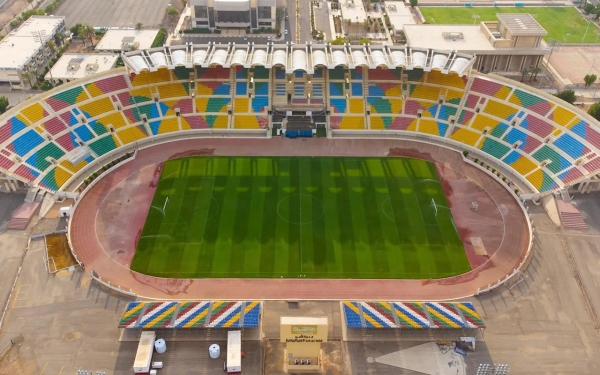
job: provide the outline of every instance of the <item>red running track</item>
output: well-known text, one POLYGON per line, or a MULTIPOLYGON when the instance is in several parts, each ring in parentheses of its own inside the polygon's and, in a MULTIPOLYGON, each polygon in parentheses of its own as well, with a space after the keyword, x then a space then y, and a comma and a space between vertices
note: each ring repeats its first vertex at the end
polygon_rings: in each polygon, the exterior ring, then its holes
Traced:
POLYGON ((88 271, 94 271, 104 279, 146 298, 187 300, 204 299, 317 299, 392 300, 449 300, 474 295, 478 288, 494 283, 513 271, 525 257, 530 236, 524 215, 512 196, 490 176, 463 162, 459 153, 437 146, 409 141, 390 140, 318 139, 219 139, 184 140, 156 146, 139 151, 137 158, 104 177, 82 197, 72 218, 70 234, 73 250, 88 271), (435 162, 457 227, 473 269, 466 274, 444 279, 422 280, 387 279, 379 280, 349 279, 168 279, 144 275, 130 270, 129 266, 151 202, 162 161, 185 155, 204 155, 335 156, 412 156, 435 162), (477 255, 471 241, 472 237, 481 238, 488 254, 477 255), (472 200, 479 203, 478 213, 469 210, 472 200))

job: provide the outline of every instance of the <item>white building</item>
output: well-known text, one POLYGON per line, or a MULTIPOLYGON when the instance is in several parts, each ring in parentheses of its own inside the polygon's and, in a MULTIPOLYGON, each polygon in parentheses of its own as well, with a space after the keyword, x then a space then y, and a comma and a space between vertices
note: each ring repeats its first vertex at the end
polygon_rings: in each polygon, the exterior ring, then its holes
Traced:
POLYGON ((190 4, 192 11, 192 26, 196 28, 207 28, 211 29, 224 28, 258 29, 262 27, 269 28, 274 28, 276 19, 276 0, 190 0, 190 4))
POLYGON ((116 53, 124 51, 138 50, 151 48, 152 45, 160 29, 144 29, 140 30, 130 29, 109 29, 96 46, 95 50, 101 52, 111 52, 116 53))
POLYGON ((86 77, 90 75, 113 69, 120 55, 116 54, 81 54, 67 53, 62 55, 60 59, 56 62, 50 71, 46 74, 45 79, 56 84, 60 82, 65 83, 77 79, 86 77))
POLYGON ((0 41, 0 82, 8 82, 13 86, 22 86, 23 82, 29 81, 23 78, 23 73, 28 72, 32 78, 32 83, 35 83, 35 76, 43 72, 49 60, 54 57, 58 49, 56 44, 54 50, 48 46, 48 42, 55 39, 56 35, 60 32, 65 31, 65 17, 51 16, 32 16, 19 27, 8 34, 5 38, 0 41))
POLYGON ((541 63, 542 58, 551 52, 542 43, 542 39, 548 32, 529 14, 506 14, 497 14, 498 21, 488 22, 482 22, 478 25, 439 25, 435 24, 417 25, 404 25, 404 30, 409 47, 428 48, 441 50, 456 51, 477 56, 474 68, 482 72, 520 72, 523 68, 536 67, 541 63))

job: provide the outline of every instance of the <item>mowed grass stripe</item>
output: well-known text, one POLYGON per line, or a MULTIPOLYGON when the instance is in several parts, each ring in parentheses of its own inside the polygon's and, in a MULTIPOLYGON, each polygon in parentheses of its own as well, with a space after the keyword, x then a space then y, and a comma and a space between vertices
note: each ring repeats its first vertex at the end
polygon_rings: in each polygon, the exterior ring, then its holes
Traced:
POLYGON ((469 263, 456 230, 434 165, 421 160, 397 158, 345 158, 193 157, 166 162, 131 267, 138 272, 165 277, 285 277, 338 278, 437 278, 463 273, 469 270, 469 263), (162 208, 168 196, 169 202, 163 216, 162 208), (431 202, 432 198, 438 207, 438 216, 431 202))

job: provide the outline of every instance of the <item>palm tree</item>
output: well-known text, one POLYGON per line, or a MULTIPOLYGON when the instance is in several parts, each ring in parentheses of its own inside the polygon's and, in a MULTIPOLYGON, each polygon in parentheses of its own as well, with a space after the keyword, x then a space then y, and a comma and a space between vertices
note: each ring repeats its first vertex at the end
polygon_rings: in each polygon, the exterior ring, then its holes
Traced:
POLYGON ((29 82, 31 88, 33 85, 31 79, 32 78, 32 74, 28 71, 24 71, 22 72, 21 73, 21 79, 27 79, 28 83, 29 82))
POLYGON ((83 28, 85 37, 89 38, 91 44, 93 48, 94 46, 93 39, 95 36, 95 31, 93 26, 89 25, 85 25, 83 28))
POLYGON ((531 76, 529 82, 536 81, 537 79, 537 75, 542 72, 542 69, 540 67, 536 67, 531 70, 531 76))
POLYGON ((85 25, 81 25, 77 30, 77 35, 82 41, 84 48, 86 44, 85 41, 86 35, 85 29, 85 25))
POLYGON ((529 73, 530 69, 528 67, 524 67, 521 71, 522 76, 521 81, 522 83, 524 80, 525 76, 529 73))
POLYGON ((180 13, 178 9, 172 6, 167 9, 167 14, 170 20, 170 21, 172 28, 174 28, 174 24, 173 26, 174 21, 179 15, 180 13))
POLYGON ((47 45, 47 46, 54 55, 56 48, 56 42, 55 44, 54 40, 48 40, 47 45))
POLYGON ((141 30, 143 28, 143 24, 141 22, 137 22, 139 23, 136 23, 135 29, 137 30, 141 30))

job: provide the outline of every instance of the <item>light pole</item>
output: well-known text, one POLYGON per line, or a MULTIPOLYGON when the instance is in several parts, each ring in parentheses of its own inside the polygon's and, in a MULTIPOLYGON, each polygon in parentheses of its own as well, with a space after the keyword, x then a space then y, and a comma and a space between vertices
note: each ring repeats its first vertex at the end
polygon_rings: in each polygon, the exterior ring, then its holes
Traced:
POLYGON ((476 20, 480 18, 480 15, 476 14, 473 14, 472 17, 474 21, 473 23, 475 26, 476 20))
POLYGON ((592 60, 593 62, 589 72, 588 75, 591 74, 593 68, 596 60, 597 60, 597 58, 593 58, 592 60))

